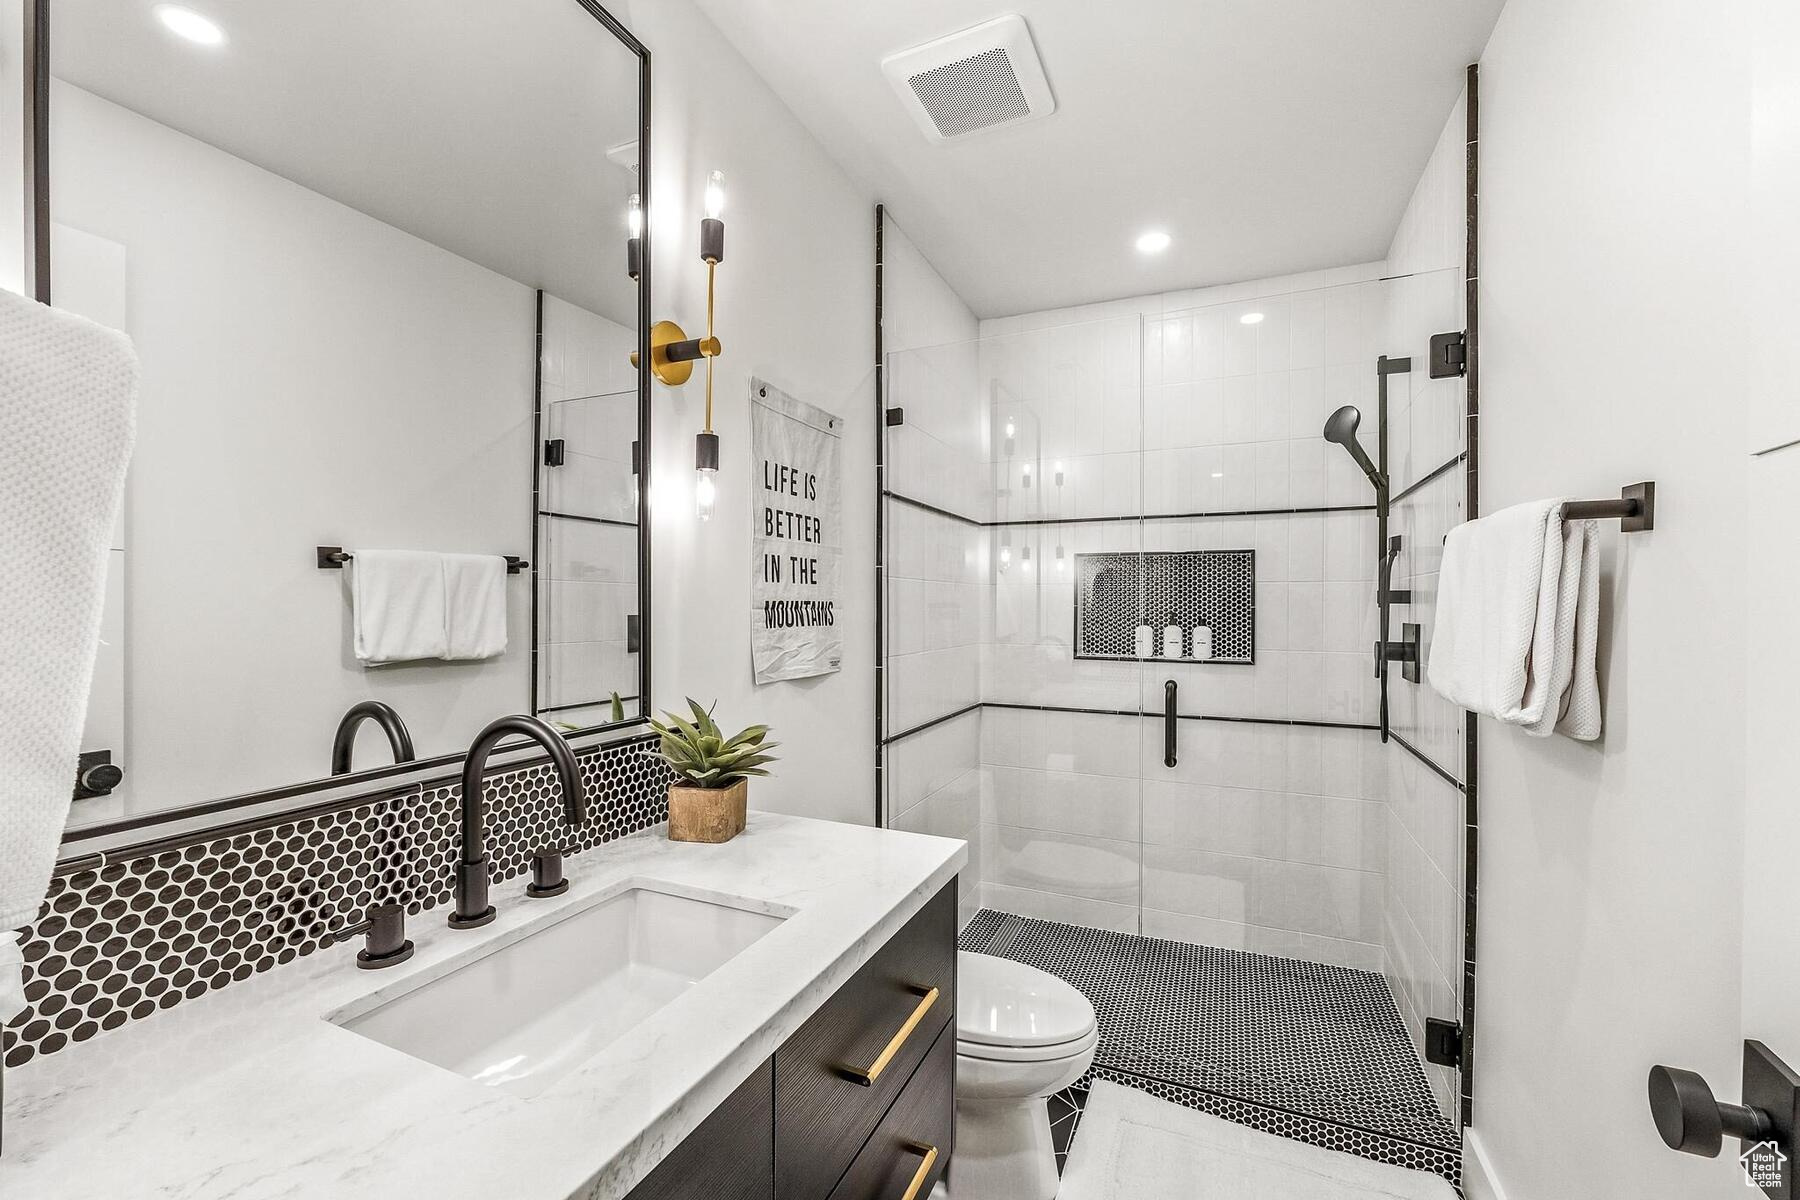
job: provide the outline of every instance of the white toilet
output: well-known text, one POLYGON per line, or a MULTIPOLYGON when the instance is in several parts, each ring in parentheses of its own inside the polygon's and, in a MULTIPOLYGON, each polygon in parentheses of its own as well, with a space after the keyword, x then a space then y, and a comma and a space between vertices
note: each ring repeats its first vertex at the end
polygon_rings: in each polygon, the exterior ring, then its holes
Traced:
POLYGON ((1052 1200, 1058 1181, 1045 1099, 1079 1079, 1092 1063, 1098 1036, 1094 1008, 1080 991, 1050 974, 1007 959, 959 951, 957 987, 956 1147, 949 1180, 956 1200, 1052 1200))

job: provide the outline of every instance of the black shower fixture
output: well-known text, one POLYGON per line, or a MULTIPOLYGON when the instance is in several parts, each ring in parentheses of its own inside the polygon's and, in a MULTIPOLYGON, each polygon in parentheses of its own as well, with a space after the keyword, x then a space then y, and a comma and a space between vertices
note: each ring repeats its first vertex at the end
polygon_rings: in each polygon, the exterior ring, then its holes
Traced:
POLYGON ((1337 409, 1328 417, 1322 434, 1327 441, 1341 445, 1348 451, 1379 494, 1385 493, 1387 483, 1358 441, 1357 430, 1362 416, 1355 406, 1347 405, 1337 409))

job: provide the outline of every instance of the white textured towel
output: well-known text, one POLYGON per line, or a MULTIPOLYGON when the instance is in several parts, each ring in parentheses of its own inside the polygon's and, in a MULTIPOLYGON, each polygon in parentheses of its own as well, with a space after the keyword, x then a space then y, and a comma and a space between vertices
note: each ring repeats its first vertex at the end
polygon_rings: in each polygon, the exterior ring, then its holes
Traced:
POLYGON ((1597 528, 1593 521, 1562 521, 1560 498, 1517 505, 1453 529, 1445 543, 1428 671, 1431 686, 1449 701, 1541 737, 1557 732, 1590 741, 1602 731, 1597 671, 1598 595, 1597 528))
POLYGON ((504 654, 508 644, 506 596, 507 566, 504 557, 489 555, 447 554, 442 556, 446 601, 447 649, 444 657, 453 660, 476 660, 492 658, 504 654))
POLYGON ((354 657, 370 666, 446 657, 448 649, 443 556, 432 552, 357 548, 353 551, 350 566, 353 612, 354 657))
MULTIPOLYGON (((6 291, 0 291, 0 487, 0 663, 0 932, 34 921, 47 890, 69 808, 100 631, 110 535, 121 498, 133 438, 137 362, 126 335, 6 291)), ((0 947, 0 1023, 12 1015, 19 1001, 19 973, 11 947, 0 947)))

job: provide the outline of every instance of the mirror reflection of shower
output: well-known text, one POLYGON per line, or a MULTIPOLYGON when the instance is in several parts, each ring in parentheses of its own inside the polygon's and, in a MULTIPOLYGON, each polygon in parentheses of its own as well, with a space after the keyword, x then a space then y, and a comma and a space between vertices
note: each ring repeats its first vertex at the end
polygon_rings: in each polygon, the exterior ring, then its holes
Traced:
POLYGON ((1352 457, 1379 494, 1385 490, 1385 481, 1360 443, 1356 433, 1361 419, 1360 410, 1351 404, 1339 408, 1328 417, 1323 430, 1323 436, 1327 441, 1343 446, 1352 457))

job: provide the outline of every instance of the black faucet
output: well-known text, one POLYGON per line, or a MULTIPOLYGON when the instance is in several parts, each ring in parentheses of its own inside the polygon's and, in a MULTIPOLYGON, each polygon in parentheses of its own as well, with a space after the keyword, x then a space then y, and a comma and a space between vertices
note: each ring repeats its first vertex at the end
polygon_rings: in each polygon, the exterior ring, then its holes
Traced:
POLYGON ((575 756, 565 739, 554 729, 536 717, 521 714, 503 717, 492 722, 477 735, 464 760, 461 795, 461 853, 455 876, 455 904, 448 923, 453 929, 477 928, 493 920, 496 910, 488 903, 489 857, 486 851, 484 829, 483 776, 487 759, 504 738, 517 733, 537 742, 547 752, 559 778, 566 820, 572 826, 586 822, 585 796, 575 756))
POLYGON ((396 764, 416 760, 415 748, 406 726, 396 710, 382 701, 366 700, 351 707, 340 720, 333 741, 330 772, 334 776, 350 773, 356 735, 362 722, 372 720, 379 724, 388 738, 396 764))

